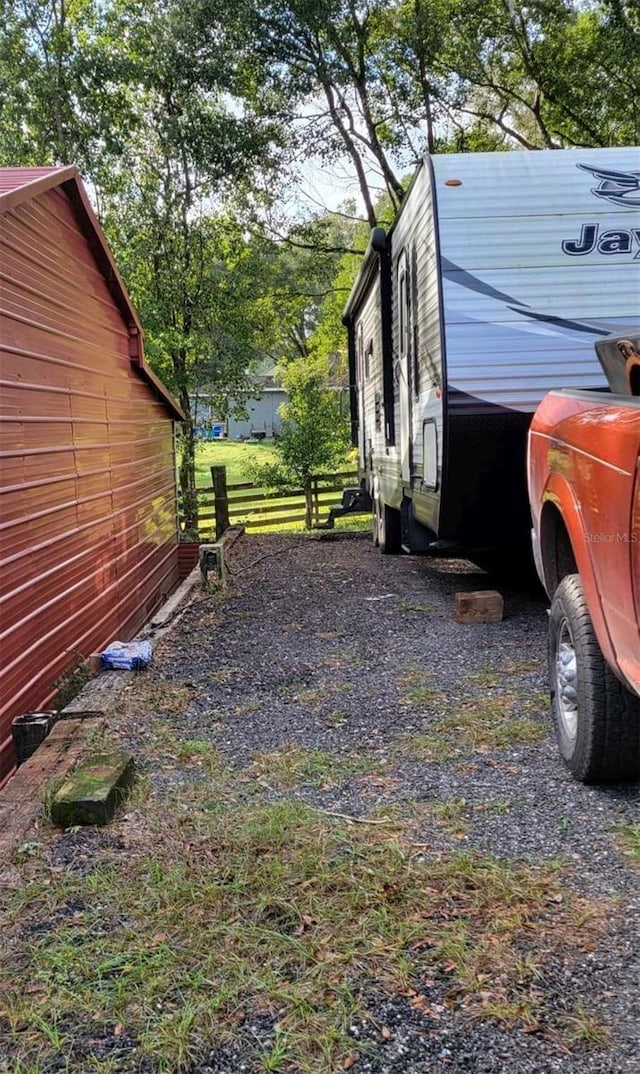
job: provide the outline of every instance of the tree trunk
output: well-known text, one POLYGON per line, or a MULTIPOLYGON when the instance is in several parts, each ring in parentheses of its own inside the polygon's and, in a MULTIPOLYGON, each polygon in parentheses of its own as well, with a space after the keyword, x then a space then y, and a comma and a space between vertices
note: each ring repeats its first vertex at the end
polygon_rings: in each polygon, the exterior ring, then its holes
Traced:
POLYGON ((184 531, 195 540, 198 530, 198 504, 195 474, 195 439, 194 426, 190 416, 182 425, 181 434, 181 455, 179 471, 179 487, 182 504, 182 515, 184 531))
POLYGON ((313 488, 312 479, 309 475, 305 480, 304 484, 305 504, 305 530, 312 530, 313 518, 313 488))

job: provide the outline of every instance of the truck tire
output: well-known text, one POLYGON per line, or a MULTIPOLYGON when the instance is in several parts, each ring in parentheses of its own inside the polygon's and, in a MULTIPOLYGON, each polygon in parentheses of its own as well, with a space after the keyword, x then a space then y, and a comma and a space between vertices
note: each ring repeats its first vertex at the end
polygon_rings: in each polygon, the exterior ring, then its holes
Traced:
POLYGON ((612 672, 603 657, 591 621, 581 580, 577 573, 565 577, 559 585, 552 602, 549 625, 549 679, 552 709, 558 744, 563 761, 576 779, 585 783, 626 781, 636 778, 640 772, 640 699, 630 693, 612 672))
POLYGON ((377 534, 377 538, 380 551, 383 555, 392 555, 399 554, 401 550, 401 514, 399 510, 390 507, 380 500, 376 499, 375 508, 377 523, 374 530, 377 534))

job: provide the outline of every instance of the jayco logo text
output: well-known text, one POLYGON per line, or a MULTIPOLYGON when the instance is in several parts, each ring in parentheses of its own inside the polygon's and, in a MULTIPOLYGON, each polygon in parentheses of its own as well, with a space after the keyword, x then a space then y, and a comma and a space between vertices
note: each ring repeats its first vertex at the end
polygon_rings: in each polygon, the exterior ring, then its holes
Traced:
POLYGON ((604 255, 629 254, 636 248, 634 259, 640 258, 640 228, 623 229, 600 231, 600 225, 596 223, 583 224, 578 238, 563 240, 562 245, 563 252, 571 256, 585 256, 595 251, 604 255))

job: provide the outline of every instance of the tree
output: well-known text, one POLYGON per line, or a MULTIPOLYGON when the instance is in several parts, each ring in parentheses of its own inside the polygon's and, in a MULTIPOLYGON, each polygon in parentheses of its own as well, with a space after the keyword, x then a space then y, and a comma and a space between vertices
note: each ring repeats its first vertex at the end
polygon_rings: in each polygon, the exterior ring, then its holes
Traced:
POLYGON ((312 494, 312 478, 319 473, 337 468, 345 461, 349 443, 347 424, 341 414, 338 394, 327 387, 328 363, 318 355, 301 360, 293 361, 282 368, 281 375, 282 386, 288 394, 288 401, 281 406, 283 421, 275 446, 279 462, 255 467, 252 472, 253 478, 268 487, 302 487, 305 494, 305 529, 311 529, 313 505, 312 494))
POLYGON ((215 380, 219 396, 238 395, 249 385, 251 363, 257 357, 255 336, 260 315, 253 292, 240 312, 239 292, 246 287, 246 242, 228 218, 220 225, 220 206, 228 192, 250 187, 252 173, 268 165, 278 134, 271 123, 244 114, 225 97, 233 83, 225 57, 218 54, 200 55, 189 7, 181 0, 17 0, 16 5, 1 0, 7 20, 2 45, 2 129, 0 133, 0 162, 10 164, 78 163, 91 184, 106 231, 146 329, 149 359, 176 394, 187 417, 182 427, 180 482, 186 525, 197 527, 194 429, 191 408, 192 388, 199 374, 215 380))
POLYGON ((560 147, 574 145, 634 144, 640 133, 637 5, 620 0, 533 0, 525 6, 503 0, 238 0, 232 13, 221 19, 218 0, 199 0, 204 48, 224 42, 240 69, 253 71, 245 98, 256 113, 277 117, 288 127, 290 166, 311 155, 330 165, 336 158, 348 159, 359 185, 369 227, 377 225, 375 185, 381 182, 395 212, 406 191, 401 173, 429 151, 560 147))

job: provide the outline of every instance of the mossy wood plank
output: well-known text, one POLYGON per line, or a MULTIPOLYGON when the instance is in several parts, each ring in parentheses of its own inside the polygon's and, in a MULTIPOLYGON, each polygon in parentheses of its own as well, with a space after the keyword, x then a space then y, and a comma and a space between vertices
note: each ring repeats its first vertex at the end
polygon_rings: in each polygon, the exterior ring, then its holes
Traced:
POLYGON ((64 776, 69 769, 87 748, 86 739, 100 724, 101 718, 78 721, 72 720, 59 722, 34 754, 17 771, 3 789, 0 798, 0 860, 8 861, 18 846, 26 837, 41 814, 43 791, 47 784, 64 776))
POLYGON ((61 827, 90 824, 105 825, 113 816, 133 779, 134 773, 134 761, 130 754, 120 751, 108 753, 93 754, 78 766, 53 797, 50 808, 51 820, 61 827))

